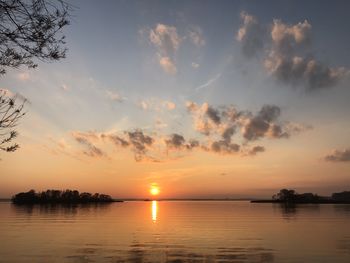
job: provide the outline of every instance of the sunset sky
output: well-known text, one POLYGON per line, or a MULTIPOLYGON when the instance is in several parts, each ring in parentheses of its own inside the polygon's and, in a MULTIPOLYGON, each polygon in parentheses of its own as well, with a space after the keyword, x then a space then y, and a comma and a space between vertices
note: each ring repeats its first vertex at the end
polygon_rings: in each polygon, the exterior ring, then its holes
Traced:
POLYGON ((67 58, 55 63, 39 63, 38 68, 29 70, 24 67, 10 70, 1 79, 0 88, 21 95, 29 100, 26 106, 27 114, 18 125, 20 149, 13 153, 1 153, 0 170, 0 197, 8 197, 19 191, 71 188, 82 191, 107 193, 117 198, 149 198, 149 187, 156 185, 160 189, 159 198, 185 198, 268 197, 283 187, 295 188, 299 192, 310 191, 323 194, 350 189, 350 66, 349 1, 280 1, 72 1, 74 8, 70 24, 64 30, 67 42, 67 58))

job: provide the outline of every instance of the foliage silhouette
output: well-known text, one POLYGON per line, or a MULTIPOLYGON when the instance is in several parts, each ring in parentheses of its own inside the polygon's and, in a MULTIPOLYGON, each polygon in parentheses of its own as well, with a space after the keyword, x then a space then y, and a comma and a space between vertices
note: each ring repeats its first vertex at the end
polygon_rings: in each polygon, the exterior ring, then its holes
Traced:
POLYGON ((337 193, 333 193, 332 195, 332 199, 338 201, 350 201, 350 191, 342 191, 344 192, 337 193))
POLYGON ((16 138, 18 134, 15 128, 18 124, 18 120, 24 116, 26 112, 23 112, 24 106, 26 99, 20 98, 17 96, 8 96, 8 91, 0 89, 0 150, 8 152, 12 152, 18 149, 20 145, 11 142, 16 138), (19 103, 17 103, 19 98, 22 101, 19 103))
POLYGON ((0 74, 4 74, 7 68, 17 68, 22 65, 32 68, 38 67, 34 60, 35 59, 47 62, 58 60, 65 57, 67 49, 62 47, 65 43, 65 36, 60 34, 63 27, 69 24, 68 18, 71 7, 63 1, 59 0, 0 0, 0 19, 1 23, 0 30, 0 74))
POLYGON ((309 193, 297 194, 295 190, 291 189, 281 189, 277 194, 273 195, 272 199, 286 203, 303 203, 301 202, 309 203, 322 201, 323 198, 317 195, 318 194, 309 193))
POLYGON ((98 203, 115 202, 109 195, 96 193, 94 194, 88 193, 86 192, 80 193, 76 190, 67 190, 60 191, 62 190, 48 190, 41 192, 35 192, 35 190, 31 190, 27 192, 23 192, 19 193, 12 197, 12 202, 15 204, 37 204, 58 203, 64 203, 68 204, 75 203, 98 203))
MULTIPOLYGON (((72 9, 70 5, 61 0, 0 0, 0 75, 5 74, 7 68, 17 68, 23 65, 32 68, 38 67, 34 59, 45 62, 55 61, 65 57, 67 49, 62 45, 65 45, 65 36, 61 34, 62 28, 69 24, 69 11, 72 9)), ((19 104, 15 104, 19 96, 11 96, 6 90, 0 90, 0 150, 8 152, 13 152, 19 148, 19 144, 11 142, 17 137, 18 133, 14 128, 17 124, 19 119, 25 115, 23 111, 25 99, 19 104)))
POLYGON ((292 204, 305 203, 303 204, 312 203, 318 204, 327 203, 350 203, 350 191, 346 191, 338 193, 333 193, 331 197, 327 196, 321 196, 312 193, 308 193, 298 194, 295 190, 291 189, 281 189, 279 192, 273 195, 271 200, 253 200, 250 202, 257 203, 277 203, 292 204))

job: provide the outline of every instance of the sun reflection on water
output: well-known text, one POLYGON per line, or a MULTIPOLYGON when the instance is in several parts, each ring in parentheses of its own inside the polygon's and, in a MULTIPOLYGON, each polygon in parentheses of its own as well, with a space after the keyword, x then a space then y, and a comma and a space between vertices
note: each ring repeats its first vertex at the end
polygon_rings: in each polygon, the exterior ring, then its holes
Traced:
POLYGON ((157 205, 157 201, 153 200, 152 203, 151 212, 152 210, 152 221, 155 222, 156 222, 157 218, 157 209, 158 209, 157 205))

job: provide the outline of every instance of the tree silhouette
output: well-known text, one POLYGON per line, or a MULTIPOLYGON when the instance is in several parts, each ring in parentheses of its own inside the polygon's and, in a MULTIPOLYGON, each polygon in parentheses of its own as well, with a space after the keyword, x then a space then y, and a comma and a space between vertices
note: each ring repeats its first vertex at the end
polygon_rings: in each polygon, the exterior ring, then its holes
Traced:
MULTIPOLYGON (((323 201, 323 202, 327 201, 326 198, 318 196, 317 194, 310 193, 306 193, 298 194, 295 190, 291 189, 281 189, 278 193, 272 196, 272 199, 279 202, 288 203, 317 203, 323 201)), ((330 201, 330 199, 327 200, 330 201)))
POLYGON ((5 90, 0 90, 0 150, 8 152, 12 152, 18 149, 19 145, 16 143, 11 142, 16 138, 18 133, 15 129, 18 123, 18 120, 26 114, 22 111, 27 100, 19 98, 23 101, 18 104, 18 96, 10 96, 9 92, 5 90))
POLYGON ((61 47, 65 44, 65 36, 61 34, 61 29, 65 26, 69 24, 68 18, 69 14, 70 6, 62 0, 0 0, 0 74, 4 74, 7 68, 17 68, 22 65, 24 65, 30 68, 34 68, 38 65, 34 61, 35 58, 43 61, 54 61, 65 57, 66 49, 61 47))
MULTIPOLYGON (((68 18, 71 7, 70 5, 61 0, 0 0, 0 75, 5 74, 7 68, 17 68, 23 65, 29 68, 33 68, 37 67, 35 59, 46 62, 55 61, 65 57, 67 49, 62 47, 65 43, 65 37, 61 32, 63 27, 69 24, 68 18)), ((16 127, 20 118, 24 116, 24 108, 25 100, 18 104, 18 96, 10 96, 9 92, 0 89, 0 150, 8 152, 12 152, 18 149, 19 145, 13 142, 18 134, 14 128, 16 127)))
POLYGON ((115 201, 109 195, 96 193, 94 194, 88 193, 86 192, 80 193, 76 190, 70 190, 68 189, 63 191, 59 190, 50 189, 42 192, 35 192, 35 190, 31 190, 27 192, 23 192, 19 193, 12 197, 12 202, 16 204, 32 204, 63 203, 67 204, 76 203, 109 203, 115 201))
POLYGON ((288 189, 281 189, 277 194, 272 197, 275 200, 277 200, 285 202, 291 202, 295 201, 297 195, 295 191, 296 190, 288 189))

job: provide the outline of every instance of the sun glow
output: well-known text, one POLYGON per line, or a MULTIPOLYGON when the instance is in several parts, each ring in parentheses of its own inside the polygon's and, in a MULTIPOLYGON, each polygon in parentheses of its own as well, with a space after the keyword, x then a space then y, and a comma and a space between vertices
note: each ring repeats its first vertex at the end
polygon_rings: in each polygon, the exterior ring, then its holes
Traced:
POLYGON ((150 188, 150 193, 152 196, 156 196, 158 195, 160 191, 158 185, 154 184, 152 184, 150 188))

